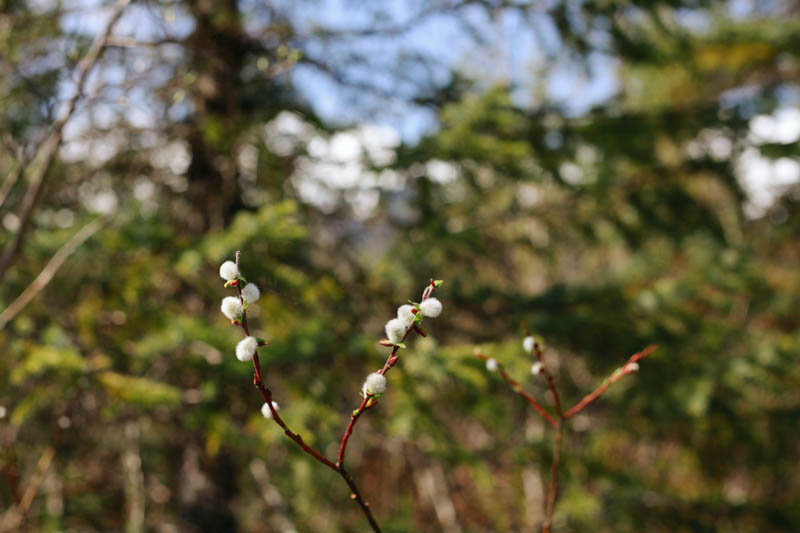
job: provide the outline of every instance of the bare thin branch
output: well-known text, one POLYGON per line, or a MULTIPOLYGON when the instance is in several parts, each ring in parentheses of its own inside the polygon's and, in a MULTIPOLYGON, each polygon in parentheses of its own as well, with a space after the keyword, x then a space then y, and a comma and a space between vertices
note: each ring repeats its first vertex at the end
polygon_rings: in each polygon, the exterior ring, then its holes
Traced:
POLYGON ((545 515, 545 519, 543 525, 543 533, 550 533, 553 513, 558 492, 559 481, 558 480, 562 443, 563 433, 563 417, 559 423, 554 437, 552 461, 550 472, 550 483, 547 498, 547 502, 545 515))
MULTIPOLYGON (((515 392, 521 396, 554 428, 558 428, 558 421, 549 413, 547 409, 540 404, 535 398, 523 389, 520 384, 508 375, 503 366, 498 363, 498 371, 503 379, 508 383, 515 392)), ((478 350, 475 355, 480 359, 485 361, 491 358, 478 350)))
POLYGON ((34 280, 0 315, 0 331, 34 298, 46 287, 69 256, 78 248, 109 222, 110 218, 97 218, 87 224, 70 238, 52 257, 48 263, 34 280))
MULTIPOLYGON (((253 357, 254 375, 253 383, 261 394, 271 414, 271 418, 283 429, 285 434, 292 440, 306 453, 313 457, 318 461, 336 472, 344 479, 351 491, 351 498, 357 502, 375 533, 381 533, 381 529, 372 513, 368 503, 363 498, 354 480, 341 464, 335 464, 322 454, 307 444, 299 434, 292 431, 283 420, 273 405, 272 397, 272 391, 264 385, 257 349, 253 357)), ((250 336, 246 310, 244 306, 241 283, 237 281, 236 288, 239 299, 242 304, 242 319, 238 324, 246 335, 250 336)), ((236 250, 235 259, 238 268, 240 262, 241 252, 236 250)))
MULTIPOLYGON (((377 401, 373 400, 370 396, 366 396, 358 409, 353 412, 349 423, 342 438, 337 464, 341 467, 344 461, 346 447, 355 425, 362 413, 378 404, 377 401)), ((399 360, 398 351, 400 347, 398 345, 394 345, 382 369, 377 371, 378 374, 385 375, 399 360)), ((430 279, 422 294, 421 301, 424 301, 432 295, 436 288, 434 280, 430 279)), ((401 342, 405 340, 412 331, 416 331, 414 322, 407 327, 401 342)))
POLYGON ((642 351, 632 355, 624 365, 616 370, 594 391, 586 396, 579 402, 565 413, 564 419, 568 419, 575 415, 600 396, 614 383, 624 376, 632 373, 636 371, 638 367, 637 361, 648 356, 656 349, 657 345, 650 345, 642 351))
POLYGON ((26 514, 34 500, 45 478, 46 473, 55 456, 55 449, 52 445, 44 450, 37 463, 35 469, 21 498, 18 504, 11 507, 0 516, 0 532, 13 531, 18 531, 24 520, 26 514))
POLYGON ((78 65, 76 72, 77 83, 74 95, 66 102, 48 136, 37 149, 31 166, 26 170, 29 186, 22 200, 19 217, 19 226, 13 240, 6 247, 0 257, 0 280, 4 278, 7 271, 16 258, 29 224, 32 213, 44 190, 47 174, 54 160, 61 142, 64 127, 71 117, 79 100, 82 95, 90 72, 105 48, 114 26, 132 0, 117 0, 104 30, 96 36, 86 55, 78 65))

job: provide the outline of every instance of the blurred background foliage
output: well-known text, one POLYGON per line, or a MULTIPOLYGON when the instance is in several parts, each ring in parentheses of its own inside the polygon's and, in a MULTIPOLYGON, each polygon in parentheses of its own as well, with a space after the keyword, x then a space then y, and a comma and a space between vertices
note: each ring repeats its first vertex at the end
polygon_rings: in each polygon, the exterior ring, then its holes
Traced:
POLYGON ((537 531, 541 522, 552 440, 536 413, 472 355, 475 345, 496 358, 546 402, 544 381, 532 378, 520 341, 527 326, 542 340, 566 404, 571 406, 632 353, 654 342, 660 349, 573 421, 567 436, 555 531, 743 532, 800 531, 798 319, 800 202, 800 5, 797 1, 475 1, 410 2, 149 0, 132 3, 114 29, 66 129, 26 228, 24 211, 28 168, 64 101, 76 91, 74 71, 109 14, 110 5, 95 0, 31 1, 0 0, 0 245, 7 251, 27 228, 2 277, 0 348, 0 498, 3 528, 36 531, 363 531, 368 527, 338 476, 314 462, 260 415, 250 367, 232 356, 239 334, 218 311, 224 290, 216 268, 240 248, 243 273, 262 288, 262 300, 249 311, 253 332, 270 340, 261 363, 288 425, 332 458, 365 375, 383 364, 387 350, 377 344, 384 323, 407 299, 417 299, 429 277, 442 278, 443 316, 425 324, 430 337, 413 339, 389 379, 389 392, 360 423, 350 445, 350 470, 386 531, 537 531), (11 317, 7 309, 78 230, 100 216, 105 223, 65 259, 48 286, 11 317))

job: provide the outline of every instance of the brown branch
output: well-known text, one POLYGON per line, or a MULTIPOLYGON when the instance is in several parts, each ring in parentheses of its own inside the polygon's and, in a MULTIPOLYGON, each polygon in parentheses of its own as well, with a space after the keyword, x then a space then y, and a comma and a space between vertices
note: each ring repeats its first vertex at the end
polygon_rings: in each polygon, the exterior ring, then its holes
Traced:
POLYGON ((77 248, 108 223, 111 218, 96 218, 87 224, 77 232, 57 251, 39 274, 25 289, 0 315, 0 330, 20 312, 40 291, 44 289, 65 261, 77 248))
POLYGON ((643 350, 632 355, 624 365, 616 370, 607 378, 603 382, 596 390, 586 396, 579 402, 565 413, 564 418, 567 420, 582 410, 601 395, 614 383, 624 376, 635 372, 638 368, 638 361, 650 355, 656 349, 657 345, 651 345, 643 350))
POLYGON ((359 408, 354 411, 351 416, 351 419, 347 427, 341 442, 337 461, 337 465, 340 466, 343 464, 347 443, 353 431, 356 422, 365 409, 372 396, 366 394, 359 408))
POLYGON ((345 470, 343 465, 339 465, 337 470, 351 489, 351 499, 355 500, 358 503, 374 531, 376 533, 381 533, 380 527, 373 515, 369 506, 369 503, 363 499, 354 481, 348 472, 345 470))
POLYGON ((15 163, 15 167, 9 172, 0 189, 0 206, 1 208, 16 183, 23 173, 23 168, 27 165, 20 160, 15 163))
MULTIPOLYGON (((338 473, 346 482, 351 491, 351 498, 357 502, 375 533, 381 533, 381 529, 373 515, 368 503, 364 500, 353 479, 340 463, 334 463, 306 443, 301 436, 290 429, 280 416, 272 403, 272 392, 264 385, 257 350, 253 357, 254 375, 254 384, 261 394, 271 414, 273 420, 283 429, 285 434, 305 452, 321 463, 338 473)), ((243 307, 242 312, 242 319, 239 324, 246 335, 250 336, 246 311, 243 300, 241 283, 237 283, 236 287, 239 300, 243 307)), ((240 261, 240 251, 235 252, 235 261, 238 268, 240 261)))
POLYGON ((560 400, 553 377, 544 363, 541 345, 536 341, 534 341, 534 351, 543 373, 546 379, 548 387, 553 398, 554 407, 558 420, 553 446, 553 455, 550 473, 550 483, 548 491, 545 519, 543 525, 543 533, 550 533, 551 526, 555 503, 557 498, 559 482, 559 467, 565 418, 561 408, 560 400))
POLYGON ((554 437, 553 452, 550 474, 550 484, 548 492, 545 519, 543 523, 543 533, 550 533, 553 513, 558 491, 558 476, 562 443, 563 431, 563 418, 559 423, 554 437))
MULTIPOLYGON (((347 443, 353 431, 355 424, 362 413, 367 410, 373 407, 377 404, 377 400, 369 401, 370 397, 367 395, 359 408, 353 412, 349 423, 342 438, 337 464, 342 465, 344 460, 347 443)), ((378 374, 385 375, 398 362, 399 358, 397 354, 400 347, 398 345, 394 345, 382 369, 377 371, 378 374)), ((421 302, 424 301, 431 296, 435 290, 436 286, 433 279, 430 279, 428 284, 422 293, 421 302)), ((407 327, 401 342, 403 342, 416 327, 414 321, 407 327)))
POLYGON ((0 516, 0 532, 11 531, 18 531, 19 527, 22 523, 40 488, 46 473, 55 456, 55 449, 51 444, 41 455, 36 465, 35 469, 21 498, 17 504, 12 506, 0 516))
MULTIPOLYGON (((498 370, 501 376, 511 387, 515 392, 521 396, 554 428, 558 428, 559 423, 535 398, 524 390, 519 383, 509 376, 502 365, 498 362, 498 370)), ((478 350, 475 355, 480 359, 486 361, 491 358, 478 350)))
POLYGON ((41 455, 34 472, 18 505, 19 510, 24 514, 30 507, 37 493, 47 471, 55 455, 55 450, 51 445, 41 455))
MULTIPOLYGON (((553 377, 544 364, 542 351, 539 342, 534 342, 535 354, 547 382, 548 388, 552 395, 557 419, 553 418, 546 409, 539 404, 534 398, 522 389, 520 385, 507 374, 501 365, 497 362, 497 367, 501 375, 511 386, 513 390, 525 398, 550 424, 555 430, 552 460, 550 471, 550 480, 545 512, 545 517, 542 528, 543 533, 551 533, 552 519, 559 486, 559 470, 564 427, 569 418, 580 411, 607 390, 609 386, 625 375, 635 372, 638 368, 638 361, 646 357, 655 350, 656 346, 652 345, 631 356, 623 367, 619 368, 594 391, 565 413, 562 412, 560 400, 553 377)), ((486 361, 491 358, 476 350, 476 357, 486 361)), ((528 336, 528 330, 526 326, 524 331, 528 336)))
POLYGON ((33 160, 32 169, 27 173, 29 185, 20 205, 19 226, 13 240, 7 245, 0 256, 0 279, 4 278, 7 271, 14 262, 29 224, 32 213, 44 190, 47 174, 56 156, 58 148, 61 142, 64 127, 71 117, 82 94, 90 72, 105 48, 114 26, 118 21, 131 0, 117 0, 107 23, 103 31, 95 37, 86 55, 79 64, 76 71, 77 79, 75 92, 65 105, 46 139, 38 146, 33 160))
POLYGON ((553 377, 544 364, 542 352, 540 344, 535 341, 534 344, 534 348, 537 359, 541 365, 542 372, 545 376, 548 386, 553 398, 555 411, 557 416, 562 419, 564 418, 561 407, 559 396, 555 386, 553 377))

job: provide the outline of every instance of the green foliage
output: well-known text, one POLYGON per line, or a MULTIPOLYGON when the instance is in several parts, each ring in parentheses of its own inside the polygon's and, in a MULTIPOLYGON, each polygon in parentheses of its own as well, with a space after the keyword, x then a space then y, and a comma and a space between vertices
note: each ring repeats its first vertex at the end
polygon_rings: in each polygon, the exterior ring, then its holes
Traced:
MULTIPOLYGON (((233 357, 240 333, 219 311, 219 300, 231 292, 216 271, 240 249, 242 271, 261 288, 261 300, 247 310, 251 333, 269 342, 259 353, 265 377, 289 426, 328 457, 333 459, 366 374, 382 366, 391 348, 379 345, 384 322, 433 278, 445 312, 424 325, 429 337, 409 336, 379 404, 362 416, 348 449, 349 468, 386 531, 535 531, 540 525, 552 443, 543 420, 473 353, 477 345, 546 406, 550 401, 543 378, 529 373, 533 359, 520 346, 526 331, 536 332, 568 407, 576 403, 633 353, 654 342, 660 348, 575 419, 567 434, 554 531, 800 531, 797 420, 800 410, 800 322, 797 314, 800 214, 796 182, 761 213, 748 209, 753 193, 740 168, 747 156, 797 164, 798 142, 753 141, 753 117, 798 105, 798 22, 774 3, 747 17, 730 16, 728 4, 673 2, 556 2, 543 16, 557 29, 559 45, 535 82, 567 60, 591 69, 598 52, 614 57, 619 92, 581 113, 536 87, 483 79, 470 85, 463 71, 429 92, 403 93, 415 69, 389 75, 372 67, 381 54, 366 41, 241 4, 153 3, 159 17, 190 22, 190 37, 146 47, 109 47, 100 66, 110 83, 78 107, 98 111, 82 136, 117 146, 109 160, 101 143, 84 155, 72 145, 61 152, 18 255, 0 287, 0 308, 15 300, 67 240, 96 215, 86 212, 97 192, 113 191, 118 201, 110 224, 72 253, 49 284, 0 332, 0 471, 0 501, 5 506, 28 485, 43 449, 53 446, 57 454, 21 527, 33 530, 121 530, 130 526, 138 498, 144 503, 146 530, 279 531, 363 531, 363 517, 336 475, 312 460, 262 415, 250 367, 233 357), (332 136, 353 132, 316 114, 286 71, 295 65, 355 86, 360 101, 374 96, 367 85, 392 80, 396 95, 433 111, 437 126, 413 145, 399 145, 385 163, 359 166, 362 180, 343 185, 352 169, 318 162, 332 136), (272 120, 290 111, 295 133, 277 138, 272 120), (152 125, 136 125, 135 106, 159 110, 152 125), (330 66, 313 55, 320 42, 330 53, 330 66), (344 52, 355 38, 357 55, 344 52)), ((61 6, 29 8, 14 1, 0 9, 0 131, 0 176, 6 178, 50 124, 68 72, 88 46, 88 36, 63 30, 61 6)), ((7 246, 28 183, 14 183, 3 205, 0 245, 7 246)), ((527 7, 479 3, 489 16, 533 13, 527 7)), ((471 19, 457 9, 439 14, 449 21, 471 19)), ((413 60, 436 70, 430 57, 413 60)))

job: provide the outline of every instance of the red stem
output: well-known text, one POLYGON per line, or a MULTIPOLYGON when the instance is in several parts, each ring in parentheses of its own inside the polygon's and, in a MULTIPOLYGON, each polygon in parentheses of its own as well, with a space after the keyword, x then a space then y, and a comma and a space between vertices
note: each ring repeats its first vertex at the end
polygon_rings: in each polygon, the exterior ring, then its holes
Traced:
POLYGON ((624 376, 637 371, 630 365, 650 355, 656 349, 657 345, 651 345, 643 350, 632 355, 624 365, 616 370, 607 378, 603 382, 598 388, 591 393, 587 395, 579 402, 565 413, 564 418, 567 420, 582 410, 601 395, 614 383, 624 376))
MULTIPOLYGON (((341 467, 344 462, 346 447, 355 425, 361 414, 376 405, 378 401, 368 402, 369 397, 365 397, 360 407, 352 414, 348 425, 342 438, 337 464, 341 467)), ((382 369, 376 372, 384 376, 399 360, 397 354, 399 347, 395 345, 388 357, 382 369)), ((435 290, 434 280, 430 278, 429 283, 422 293, 421 302, 426 300, 435 290)), ((415 331, 415 323, 413 322, 406 330, 401 342, 405 340, 412 331, 415 331)))
MULTIPOLYGON (((535 398, 524 390, 521 385, 508 375, 503 366, 498 363, 498 371, 503 378, 511 387, 515 392, 527 400, 530 405, 554 428, 558 428, 558 422, 535 398)), ((478 351, 475 356, 485 361, 491 358, 478 351)))
MULTIPOLYGON (((551 533, 552 518, 558 493, 558 478, 564 426, 569 418, 579 412, 602 394, 614 383, 622 377, 636 371, 633 364, 649 355, 655 350, 656 345, 651 345, 639 352, 631 356, 625 364, 614 372, 594 391, 585 397, 577 404, 565 413, 562 412, 560 400, 554 380, 544 364, 541 346, 535 342, 534 347, 537 359, 541 365, 549 389, 552 395, 557 419, 552 417, 547 410, 530 395, 522 389, 520 385, 508 375, 502 365, 497 364, 500 375, 511 385, 512 389, 526 399, 548 422, 556 431, 554 438, 552 461, 550 471, 550 481, 546 504, 545 517, 542 529, 543 533, 551 533)), ((475 355, 482 360, 491 359, 478 350, 475 355)), ((529 332, 525 327, 526 334, 529 332)))
MULTIPOLYGON (((351 491, 351 496, 359 505, 375 533, 381 533, 381 529, 372 513, 368 503, 364 500, 353 479, 341 464, 335 464, 319 452, 304 442, 302 436, 292 431, 282 419, 272 404, 272 391, 264 386, 257 350, 253 357, 254 375, 254 384, 260 392, 271 413, 273 420, 283 429, 285 434, 305 452, 321 463, 338 473, 348 485, 351 491)), ((240 325, 246 335, 250 336, 240 282, 236 286, 238 296, 243 307, 240 325)), ((240 251, 236 251, 235 257, 238 268, 240 260, 240 251)), ((344 455, 342 449, 339 455, 344 455)))
POLYGON ((352 433, 354 427, 357 419, 358 419, 372 396, 366 394, 359 408, 351 414, 351 418, 341 442, 340 448, 336 465, 339 467, 343 464, 346 446, 349 438, 352 433))
POLYGON ((544 364, 542 352, 540 344, 538 342, 534 342, 534 348, 537 359, 542 366, 542 371, 545 376, 550 391, 553 397, 555 413, 560 419, 564 418, 561 407, 559 396, 552 376, 549 372, 544 364))

